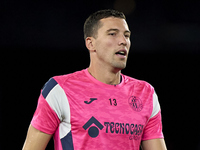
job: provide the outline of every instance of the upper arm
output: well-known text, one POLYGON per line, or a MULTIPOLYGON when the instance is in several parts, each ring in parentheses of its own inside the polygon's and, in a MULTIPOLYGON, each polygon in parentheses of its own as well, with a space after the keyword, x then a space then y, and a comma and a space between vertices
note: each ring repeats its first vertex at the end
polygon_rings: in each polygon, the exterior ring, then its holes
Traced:
POLYGON ((166 145, 164 139, 154 139, 150 140, 142 141, 141 146, 142 150, 167 150, 166 145))
POLYGON ((68 102, 65 94, 64 91, 52 77, 45 85, 39 97, 37 107, 32 119, 31 124, 29 127, 26 139, 24 145, 24 149, 22 150, 44 150, 52 136, 57 130, 61 121, 61 120, 68 119, 66 122, 70 119, 68 111, 69 111, 69 107, 68 104, 66 108, 66 101, 68 102))
POLYGON ((52 136, 53 135, 47 134, 38 130, 31 125, 30 124, 27 135, 23 148, 23 150, 45 150, 46 147, 52 136))
POLYGON ((162 120, 160 106, 156 93, 154 91, 153 98, 153 110, 150 118, 146 126, 145 127, 143 134, 141 146, 142 148, 142 150, 165 150, 167 149, 165 144, 164 137, 162 131, 162 120))
POLYGON ((162 119, 160 107, 156 93, 154 91, 153 98, 153 110, 151 115, 145 127, 143 132, 142 141, 144 141, 152 139, 160 139, 164 138, 162 131, 162 119))

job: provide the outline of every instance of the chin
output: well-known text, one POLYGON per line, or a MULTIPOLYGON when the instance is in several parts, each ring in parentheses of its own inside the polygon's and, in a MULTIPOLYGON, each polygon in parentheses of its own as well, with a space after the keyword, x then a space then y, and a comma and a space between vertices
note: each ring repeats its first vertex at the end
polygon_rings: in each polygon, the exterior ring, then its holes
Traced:
POLYGON ((126 63, 122 63, 124 64, 121 63, 119 64, 112 65, 114 66, 112 67, 117 68, 121 70, 126 68, 126 63))

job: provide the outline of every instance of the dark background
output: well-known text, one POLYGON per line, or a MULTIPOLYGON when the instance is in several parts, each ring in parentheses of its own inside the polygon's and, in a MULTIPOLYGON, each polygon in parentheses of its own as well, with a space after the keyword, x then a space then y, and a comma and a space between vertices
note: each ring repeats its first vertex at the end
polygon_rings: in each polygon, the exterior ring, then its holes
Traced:
MULTIPOLYGON (((28 127, 36 107, 40 90, 46 81, 52 76, 70 73, 87 68, 89 64, 89 54, 84 44, 83 35, 83 25, 86 18, 92 13, 100 9, 114 8, 124 12, 126 14, 129 27, 132 33, 131 38, 132 43, 127 66, 123 73, 138 79, 147 81, 154 86, 158 95, 162 110, 163 124, 163 130, 167 146, 169 150, 200 150, 200 124, 199 89, 200 41, 200 1, 186 0, 125 0, 96 0, 84 1, 72 0, 68 1, 64 0, 50 1, 28 0, 30 1, 2 0, 0 8, 1 15, 0 26, 0 69, 1 73, 0 90, 0 135, 2 140, 0 142, 0 149, 21 149, 25 140, 28 127)), ((51 141, 47 150, 53 149, 53 141, 51 141)))

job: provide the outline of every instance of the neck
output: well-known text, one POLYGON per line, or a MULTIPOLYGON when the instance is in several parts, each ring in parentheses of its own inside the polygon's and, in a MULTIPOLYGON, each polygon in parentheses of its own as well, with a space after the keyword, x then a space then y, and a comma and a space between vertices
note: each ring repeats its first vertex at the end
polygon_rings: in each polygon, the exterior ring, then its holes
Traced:
POLYGON ((116 85, 120 83, 120 76, 121 70, 119 69, 111 69, 104 67, 99 67, 101 68, 95 67, 94 67, 90 64, 89 68, 88 69, 89 73, 95 78, 100 81, 104 83, 112 85, 116 85))

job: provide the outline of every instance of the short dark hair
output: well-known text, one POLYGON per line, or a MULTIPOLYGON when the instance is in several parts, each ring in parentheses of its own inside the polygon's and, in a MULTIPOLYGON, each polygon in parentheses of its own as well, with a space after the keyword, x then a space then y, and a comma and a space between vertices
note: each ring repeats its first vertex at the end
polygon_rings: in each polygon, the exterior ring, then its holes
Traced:
POLYGON ((108 9, 104 10, 100 10, 90 15, 86 20, 84 24, 84 39, 86 39, 88 37, 92 37, 96 38, 97 32, 100 27, 101 27, 100 20, 104 18, 113 17, 124 19, 126 20, 126 18, 124 14, 123 13, 116 10, 108 9))

